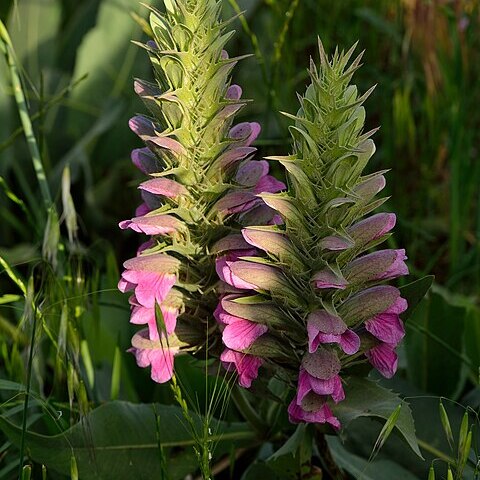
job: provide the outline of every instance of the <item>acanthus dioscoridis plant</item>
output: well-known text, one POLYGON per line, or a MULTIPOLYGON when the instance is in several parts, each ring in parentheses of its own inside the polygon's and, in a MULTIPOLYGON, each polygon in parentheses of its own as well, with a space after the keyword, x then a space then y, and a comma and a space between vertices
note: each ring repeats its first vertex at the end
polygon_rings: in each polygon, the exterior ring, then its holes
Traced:
MULTIPOLYGON (((296 115, 286 115, 295 123, 291 127, 293 154, 254 161, 252 143, 260 133, 260 125, 251 121, 234 125, 234 116, 245 104, 240 86, 232 84, 231 73, 239 58, 230 58, 224 48, 231 35, 219 18, 221 2, 214 0, 168 0, 165 15, 151 8, 150 25, 154 37, 145 46, 153 68, 154 82, 135 80, 135 90, 149 111, 130 120, 130 127, 146 145, 132 152, 132 161, 148 178, 139 185, 143 201, 132 218, 121 222, 119 227, 147 235, 135 257, 125 262, 119 289, 130 293, 131 323, 146 326, 133 336, 131 351, 140 367, 151 367, 151 379, 162 384, 172 378, 175 354, 204 352, 236 377, 240 386, 264 398, 272 394, 269 382, 277 380, 284 386, 281 398, 273 395, 292 423, 324 424, 326 430, 338 431, 342 426, 340 407, 349 401, 350 420, 370 411, 361 404, 369 394, 387 398, 392 410, 371 413, 395 423, 403 400, 367 379, 369 362, 386 379, 395 375, 398 362, 396 348, 405 334, 402 318, 408 309, 407 295, 388 282, 408 273, 405 249, 377 249, 390 236, 397 219, 393 213, 375 212, 387 198, 376 198, 386 185, 385 172, 365 173, 374 151, 373 131, 365 131, 364 103, 374 88, 361 95, 351 79, 360 65, 361 55, 351 61, 355 47, 328 57, 319 41, 320 65, 310 64, 310 81, 296 115), (269 159, 284 168, 287 185, 269 174, 269 159)), ((269 431, 243 395, 241 411, 263 436, 269 431)), ((403 430, 402 434, 418 454, 417 442, 403 430)), ((404 418, 413 429, 409 408, 404 407, 404 418)))

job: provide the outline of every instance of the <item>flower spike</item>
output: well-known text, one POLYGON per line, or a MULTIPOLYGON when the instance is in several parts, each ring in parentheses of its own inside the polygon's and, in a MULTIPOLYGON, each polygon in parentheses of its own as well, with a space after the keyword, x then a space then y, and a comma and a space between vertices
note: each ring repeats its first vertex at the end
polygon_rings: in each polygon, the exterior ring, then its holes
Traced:
MULTIPOLYGON (((354 47, 345 53, 336 51, 333 57, 328 57, 319 41, 320 65, 311 64, 310 83, 301 99, 297 115, 285 114, 294 122, 289 129, 293 140, 293 153, 288 156, 268 158, 280 163, 285 169, 289 185, 287 192, 269 191, 258 196, 274 211, 279 220, 269 227, 252 224, 242 231, 244 243, 238 251, 234 245, 222 251, 217 261, 220 278, 236 291, 233 302, 249 304, 249 318, 256 318, 256 324, 237 313, 242 328, 230 329, 231 323, 224 330, 223 343, 238 355, 256 352, 259 358, 257 364, 278 371, 296 387, 296 393, 288 408, 290 422, 328 423, 337 430, 341 425, 334 414, 336 404, 344 399, 343 383, 352 375, 350 364, 369 361, 384 377, 391 378, 397 369, 396 347, 405 334, 399 315, 408 308, 398 289, 384 283, 408 273, 404 249, 371 250, 389 237, 397 219, 391 212, 368 215, 386 200, 374 198, 385 186, 384 171, 368 175, 362 174, 376 148, 369 132, 364 133, 365 111, 363 105, 373 89, 361 95, 355 85, 350 84, 351 78, 360 65, 361 54, 351 62, 354 47), (265 308, 278 313, 281 322, 273 324, 259 313, 265 308), (288 346, 284 349, 266 348, 277 343, 288 346), (257 250, 255 254, 247 253, 249 245, 257 250)), ((256 369, 249 379, 260 375, 256 369)), ((240 381, 247 388, 250 382, 240 381)), ((220 307, 225 311, 225 300, 220 307)))
MULTIPOLYGON (((128 125, 144 144, 144 148, 135 149, 131 156, 133 164, 147 177, 140 185, 142 203, 132 218, 119 223, 120 228, 133 230, 150 238, 139 248, 136 258, 126 261, 118 289, 124 292, 131 291, 131 323, 146 326, 133 337, 131 350, 140 367, 151 367, 152 380, 160 383, 168 381, 173 373, 174 356, 184 350, 198 352, 206 343, 206 335, 223 335, 232 348, 248 348, 267 328, 239 317, 232 317, 217 324, 213 319, 213 312, 217 303, 215 263, 211 253, 215 244, 231 230, 247 224, 242 220, 275 222, 275 213, 258 195, 264 192, 274 193, 284 189, 284 185, 270 176, 268 162, 251 160, 256 150, 252 145, 260 132, 260 124, 253 122, 234 123, 235 116, 245 105, 241 87, 232 83, 231 72, 239 59, 230 59, 224 47, 234 32, 225 32, 226 23, 220 20, 221 2, 217 0, 164 0, 165 14, 150 7, 150 26, 154 36, 144 47, 148 54, 153 68, 154 82, 135 79, 134 88, 149 113, 133 116, 128 125), (243 342, 236 341, 240 334, 245 338, 243 342)), ((226 349, 220 359, 228 366, 235 365, 240 372, 240 380, 245 387, 251 384, 261 361, 226 349)), ((217 270, 229 274, 228 263, 242 255, 255 255, 257 250, 242 240, 247 248, 238 250, 237 256, 231 254, 217 270)))

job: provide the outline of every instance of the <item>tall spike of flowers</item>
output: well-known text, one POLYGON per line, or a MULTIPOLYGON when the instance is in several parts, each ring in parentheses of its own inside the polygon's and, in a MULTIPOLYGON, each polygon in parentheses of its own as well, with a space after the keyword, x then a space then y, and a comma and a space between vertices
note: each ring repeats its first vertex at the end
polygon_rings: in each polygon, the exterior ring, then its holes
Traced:
POLYGON ((370 132, 364 132, 365 111, 363 104, 373 89, 360 96, 356 86, 349 83, 360 64, 361 54, 350 63, 354 47, 328 59, 319 41, 321 63, 318 69, 312 62, 310 69, 311 83, 300 98, 301 107, 296 115, 286 115, 296 122, 290 129, 293 140, 293 154, 285 157, 270 157, 284 165, 289 183, 288 192, 264 193, 258 196, 284 220, 282 225, 250 226, 242 230, 245 243, 263 253, 246 257, 244 246, 238 251, 234 249, 217 259, 217 268, 223 281, 236 290, 222 298, 216 312, 217 319, 224 324, 223 339, 226 348, 222 356, 226 368, 237 370, 240 384, 248 388, 258 375, 260 366, 271 367, 275 373, 281 369, 297 391, 288 408, 291 422, 329 423, 338 429, 340 425, 331 408, 344 399, 343 382, 351 373, 351 366, 367 360, 385 377, 393 376, 397 367, 396 347, 405 333, 399 315, 408 307, 398 289, 384 282, 408 273, 404 249, 373 249, 386 240, 395 224, 395 215, 391 213, 369 214, 384 202, 385 198, 374 198, 385 186, 384 172, 363 175, 364 170, 375 149, 370 132))
MULTIPOLYGON (((217 302, 214 286, 217 282, 214 258, 211 253, 213 246, 241 221, 243 225, 274 222, 276 213, 257 196, 260 192, 276 192, 286 187, 268 174, 268 162, 250 160, 256 149, 250 146, 261 130, 257 123, 245 122, 232 126, 235 114, 246 104, 240 87, 231 83, 231 71, 239 59, 229 58, 223 47, 234 32, 225 32, 226 24, 219 20, 221 2, 217 0, 165 0, 166 13, 151 9, 150 22, 153 38, 143 47, 147 50, 154 72, 154 83, 135 79, 134 88, 149 111, 149 115, 137 115, 130 120, 130 128, 144 141, 145 147, 132 151, 132 162, 149 178, 139 185, 143 201, 133 218, 121 222, 119 226, 149 236, 137 251, 137 256, 125 262, 119 289, 124 292, 131 291, 131 323, 146 326, 132 338, 132 350, 140 367, 150 367, 153 381, 164 382, 171 378, 173 371, 173 359, 180 349, 197 350, 206 344, 206 334, 212 335, 216 322, 208 323, 217 302)), ((222 241, 228 245, 240 239, 234 236, 222 241)))

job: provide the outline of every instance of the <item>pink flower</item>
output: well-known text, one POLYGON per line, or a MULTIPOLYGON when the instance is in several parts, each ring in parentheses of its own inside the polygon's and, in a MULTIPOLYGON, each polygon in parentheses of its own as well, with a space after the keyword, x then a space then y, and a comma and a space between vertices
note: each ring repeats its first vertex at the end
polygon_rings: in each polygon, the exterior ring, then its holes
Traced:
POLYGON ((183 223, 178 219, 173 216, 165 214, 161 214, 159 215, 146 215, 134 217, 130 220, 125 220, 119 223, 119 227, 122 229, 131 229, 139 233, 143 233, 149 235, 166 235, 174 233, 183 227, 183 223))
MULTIPOLYGON (((149 207, 146 203, 142 203, 136 208, 135 212, 135 216, 138 217, 145 215, 151 211, 149 207)), ((120 225, 120 228, 122 228, 121 223, 124 223, 122 222, 118 225, 120 225)))
POLYGON ((409 273, 408 268, 404 261, 407 259, 404 249, 392 250, 381 250, 359 257, 348 264, 346 268, 346 278, 351 283, 362 283, 371 281, 386 280, 392 279, 409 273))
POLYGON ((252 256, 257 254, 257 250, 253 249, 248 249, 244 250, 233 250, 216 260, 216 271, 220 279, 233 287, 241 289, 254 289, 255 285, 241 279, 241 278, 234 274, 231 268, 232 264, 236 262, 241 256, 252 256))
POLYGON ((294 397, 288 408, 289 419, 291 423, 299 423, 303 422, 312 423, 328 423, 336 429, 340 429, 340 422, 334 415, 327 403, 324 403, 317 409, 309 411, 304 409, 298 402, 297 397, 294 397))
POLYGON ((398 357, 395 351, 395 346, 385 343, 380 343, 366 352, 365 355, 373 366, 386 378, 392 378, 397 370, 398 362, 398 357))
POLYGON ((311 375, 303 369, 300 369, 297 393, 297 401, 300 406, 303 399, 311 392, 321 396, 325 396, 325 401, 329 395, 333 400, 336 403, 344 400, 345 396, 340 376, 337 374, 326 380, 319 379, 311 375))
POLYGON ((348 283, 345 278, 329 269, 325 269, 314 274, 312 278, 315 287, 321 289, 330 288, 341 289, 345 289, 348 283))
POLYGON ((178 352, 178 347, 168 347, 168 342, 156 342, 150 341, 147 337, 149 332, 142 330, 135 335, 132 340, 132 347, 128 351, 134 354, 138 367, 145 368, 151 365, 151 379, 158 383, 164 383, 171 379, 173 374, 173 365, 174 357, 178 352))
POLYGON ((229 133, 229 137, 238 141, 241 140, 241 143, 237 142, 235 144, 247 147, 253 143, 260 133, 261 129, 260 125, 256 122, 243 122, 232 127, 229 133))
POLYGON ((263 362, 261 358, 256 356, 234 351, 227 348, 220 354, 220 359, 225 369, 228 371, 236 370, 238 374, 238 379, 239 385, 245 388, 250 388, 253 380, 257 378, 259 369, 263 362))
MULTIPOLYGON (((128 300, 132 307, 130 322, 134 324, 144 324, 148 325, 149 335, 150 340, 155 341, 160 338, 157 326, 154 307, 150 308, 145 307, 139 304, 134 295, 128 300)), ((179 313, 174 306, 162 304, 160 306, 167 335, 171 334, 175 329, 177 317, 179 313)))
POLYGON ((179 266, 179 260, 164 254, 153 254, 151 255, 141 255, 124 262, 125 269, 119 282, 118 287, 120 291, 124 292, 134 290, 136 298, 139 304, 145 307, 150 308, 154 307, 155 302, 161 304, 177 280, 176 272, 179 266))
POLYGON ((392 213, 378 213, 356 223, 349 228, 348 232, 352 237, 356 243, 362 245, 377 239, 381 237, 393 229, 396 223, 396 215, 392 213))
POLYGON ((226 325, 223 331, 222 336, 223 342, 227 348, 234 350, 241 351, 250 347, 258 337, 259 337, 268 331, 268 327, 265 325, 257 323, 235 316, 228 314, 223 308, 220 303, 215 310, 214 314, 218 321, 226 325))
POLYGON ((145 147, 140 149, 134 149, 131 154, 131 159, 133 164, 141 171, 146 174, 157 172, 159 169, 158 165, 159 163, 154 154, 150 149, 145 147))
POLYGON ((309 341, 309 353, 315 352, 321 343, 338 343, 344 352, 348 354, 354 354, 359 350, 360 344, 360 339, 356 333, 349 329, 340 317, 331 314, 325 311, 320 310, 310 314, 307 319, 307 329, 309 341))
POLYGON ((256 195, 264 192, 275 193, 285 189, 285 185, 268 174, 269 166, 267 162, 263 161, 246 161, 238 169, 235 179, 237 183, 246 188, 245 189, 235 190, 227 194, 216 203, 216 208, 224 214, 244 213, 264 204, 263 200, 256 195))
POLYGON ((398 359, 395 348, 405 335, 404 327, 399 315, 407 309, 408 305, 406 300, 402 297, 398 297, 393 304, 384 311, 367 320, 364 325, 367 331, 377 338, 381 342, 365 353, 366 356, 370 362, 384 377, 389 378, 393 377, 397 369, 398 359))
POLYGON ((368 320, 364 324, 367 331, 383 342, 391 344, 395 346, 401 341, 405 334, 404 327, 399 315, 407 309, 408 305, 405 299, 398 297, 394 304, 391 305, 388 309, 368 320))
POLYGON ((140 184, 138 188, 144 191, 157 195, 161 195, 170 198, 174 198, 181 195, 188 195, 188 191, 184 186, 173 180, 163 177, 158 178, 154 178, 146 181, 140 184))

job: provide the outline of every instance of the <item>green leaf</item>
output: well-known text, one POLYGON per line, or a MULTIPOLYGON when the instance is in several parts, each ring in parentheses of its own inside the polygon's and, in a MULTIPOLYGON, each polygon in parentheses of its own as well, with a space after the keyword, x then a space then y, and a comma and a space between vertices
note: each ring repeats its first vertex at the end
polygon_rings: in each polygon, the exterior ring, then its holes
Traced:
POLYGON ((293 480, 298 478, 309 471, 309 466, 311 462, 312 446, 312 432, 308 425, 304 424, 299 424, 292 436, 275 452, 267 459, 266 464, 279 475, 282 475, 293 480), (306 472, 302 471, 304 467, 308 468, 306 472))
POLYGON ((241 478, 241 480, 262 480, 269 479, 284 480, 288 480, 289 477, 277 472, 271 468, 265 463, 261 462, 257 462, 250 465, 244 473, 241 478))
POLYGON ((466 317, 464 340, 465 344, 465 351, 472 364, 472 370, 478 372, 480 371, 480 308, 474 307, 469 309, 469 311, 466 317))
POLYGON ((428 275, 406 285, 400 288, 401 296, 407 300, 408 304, 408 309, 400 316, 404 322, 411 316, 413 312, 421 301, 425 296, 431 287, 435 277, 432 275, 428 275))
POLYGON ((25 390, 25 386, 21 384, 7 380, 0 379, 0 390, 16 391, 20 392, 21 390, 22 392, 25 390))
POLYGON ((350 453, 347 449, 343 447, 338 437, 332 436, 326 436, 327 442, 333 457, 337 465, 341 468, 345 470, 359 480, 419 480, 417 477, 401 466, 392 461, 383 459, 370 462, 360 456, 350 453))
POLYGON ((414 452, 420 457, 423 458, 419 449, 415 433, 415 428, 411 410, 408 404, 393 392, 382 387, 378 383, 362 378, 352 377, 346 380, 345 394, 346 398, 344 401, 333 407, 333 411, 340 421, 344 429, 351 422, 357 418, 362 417, 378 417, 387 420, 395 409, 402 403, 402 407, 395 422, 395 427, 400 433, 414 452))
MULTIPOLYGON (((181 411, 177 406, 155 405, 155 412, 152 405, 116 401, 108 403, 94 410, 73 427, 58 435, 48 436, 28 431, 24 437, 30 457, 35 461, 65 475, 70 475, 72 453, 75 457, 81 480, 99 479, 103 480, 142 479, 160 478, 160 468, 155 413, 160 416, 162 428, 162 448, 177 447, 167 454, 169 472, 172 480, 182 479, 188 474, 196 470, 197 464, 191 447, 194 443, 189 432, 184 424, 181 411)), ((217 421, 212 423, 212 442, 219 442, 214 454, 220 454, 228 451, 234 441, 236 445, 252 439, 253 435, 245 424, 229 424, 217 421)), ((2 415, 0 419, 0 428, 14 444, 19 445, 23 430, 2 415)), ((203 424, 202 418, 192 414, 196 424, 201 428, 203 424)))
POLYGON ((462 365, 465 361, 462 354, 463 346, 463 335, 465 320, 468 310, 464 305, 450 303, 449 298, 442 293, 432 292, 419 306, 413 314, 407 324, 409 329, 405 341, 408 363, 407 370, 408 378, 414 385, 427 392, 447 397, 453 397, 458 394, 465 380, 461 374, 462 365))

